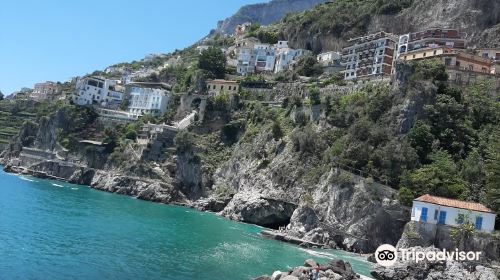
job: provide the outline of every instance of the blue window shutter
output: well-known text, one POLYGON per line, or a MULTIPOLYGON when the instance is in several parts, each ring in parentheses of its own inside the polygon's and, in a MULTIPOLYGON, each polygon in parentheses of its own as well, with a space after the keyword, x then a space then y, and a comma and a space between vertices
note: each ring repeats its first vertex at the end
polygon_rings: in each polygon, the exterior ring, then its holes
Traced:
POLYGON ((425 222, 427 221, 427 217, 428 209, 429 208, 423 207, 421 213, 421 215, 420 220, 425 222))
POLYGON ((482 225, 483 219, 481 216, 477 216, 476 219, 475 227, 477 230, 481 230, 482 229, 482 225))

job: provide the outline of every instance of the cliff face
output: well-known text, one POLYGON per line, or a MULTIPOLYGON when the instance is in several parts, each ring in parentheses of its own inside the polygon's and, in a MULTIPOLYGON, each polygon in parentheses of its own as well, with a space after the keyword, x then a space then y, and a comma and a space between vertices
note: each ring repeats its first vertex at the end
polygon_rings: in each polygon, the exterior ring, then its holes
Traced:
POLYGON ((286 145, 287 138, 276 142, 268 132, 261 132, 252 143, 240 144, 235 148, 232 158, 218 169, 214 177, 214 188, 216 193, 227 193, 236 194, 220 214, 229 218, 275 228, 286 226, 288 234, 314 243, 325 244, 335 241, 336 246, 354 251, 371 252, 381 243, 396 243, 409 216, 408 210, 397 202, 395 191, 386 186, 378 184, 338 169, 334 166, 327 166, 303 157, 294 151, 292 145, 286 145))
POLYGON ((293 20, 285 20, 280 27, 282 38, 289 40, 291 45, 298 48, 304 48, 319 52, 329 50, 339 50, 346 44, 347 39, 375 32, 384 31, 399 34, 435 27, 450 28, 457 28, 466 33, 472 47, 493 47, 500 46, 500 1, 478 0, 414 0, 411 5, 396 13, 381 13, 377 10, 376 1, 366 1, 366 3, 372 2, 371 11, 360 17, 357 13, 364 13, 369 7, 355 11, 348 5, 337 4, 325 5, 295 16, 293 20), (345 20, 339 21, 332 20, 341 16, 345 16, 345 20), (318 22, 324 23, 318 28, 318 22))
POLYGON ((300 12, 308 9, 318 4, 327 1, 325 0, 273 0, 268 3, 249 5, 243 7, 234 15, 218 23, 217 32, 227 34, 232 34, 238 24, 241 24, 246 22, 257 23, 262 25, 266 25, 277 22, 283 18, 288 13, 300 12))

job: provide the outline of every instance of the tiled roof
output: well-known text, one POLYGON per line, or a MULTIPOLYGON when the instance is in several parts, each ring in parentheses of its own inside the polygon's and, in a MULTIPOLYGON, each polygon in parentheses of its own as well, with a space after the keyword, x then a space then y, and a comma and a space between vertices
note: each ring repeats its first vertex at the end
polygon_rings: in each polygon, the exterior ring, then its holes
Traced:
POLYGON ((415 201, 425 202, 444 206, 457 208, 470 210, 475 211, 492 213, 494 212, 490 209, 479 203, 462 201, 458 200, 440 197, 432 196, 428 194, 425 194, 415 199, 415 201))

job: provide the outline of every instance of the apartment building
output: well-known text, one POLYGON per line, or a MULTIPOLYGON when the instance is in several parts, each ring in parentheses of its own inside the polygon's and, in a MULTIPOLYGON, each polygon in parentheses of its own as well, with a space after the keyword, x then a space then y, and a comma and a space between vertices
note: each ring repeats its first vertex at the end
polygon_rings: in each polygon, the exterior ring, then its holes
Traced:
POLYGON ((162 83, 131 83, 127 85, 126 92, 130 99, 129 112, 130 118, 136 119, 147 114, 154 116, 159 116, 166 112, 168 103, 170 98, 170 86, 162 83))
POLYGON ((97 77, 85 77, 83 78, 78 78, 76 85, 76 91, 72 99, 73 103, 80 106, 89 105, 97 105, 105 107, 118 107, 122 101, 124 96, 124 87, 120 85, 121 81, 116 80, 104 79, 97 77))
POLYGON ((460 32, 458 29, 444 29, 434 28, 416 32, 404 34, 399 36, 397 56, 398 58, 408 52, 411 52, 419 49, 426 48, 445 47, 457 49, 466 49, 466 43, 465 34, 460 32))
POLYGON ((382 32, 372 34, 356 38, 349 40, 350 46, 344 48, 342 52, 342 63, 346 68, 342 71, 346 80, 369 78, 382 77, 391 76, 393 67, 394 57, 396 49, 397 36, 390 33, 382 32))

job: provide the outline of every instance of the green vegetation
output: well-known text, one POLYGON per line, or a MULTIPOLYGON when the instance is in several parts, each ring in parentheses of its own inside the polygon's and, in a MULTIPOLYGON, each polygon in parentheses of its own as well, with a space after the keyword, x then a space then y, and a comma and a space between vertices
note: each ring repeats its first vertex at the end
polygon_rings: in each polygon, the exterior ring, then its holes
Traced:
POLYGON ((293 33, 302 32, 307 33, 310 38, 318 34, 327 35, 332 35, 338 38, 351 38, 365 34, 371 19, 373 15, 382 14, 394 14, 412 5, 413 0, 335 0, 322 5, 318 5, 314 8, 301 13, 287 15, 282 22, 280 28, 281 32, 290 35, 296 35, 293 33))
POLYGON ((226 58, 223 52, 219 48, 211 47, 206 50, 202 52, 199 58, 198 63, 198 68, 205 70, 211 73, 214 78, 224 78, 225 70, 226 58))
POLYGON ((320 65, 315 57, 311 55, 306 55, 308 56, 301 57, 298 62, 296 68, 296 72, 300 75, 309 77, 318 76, 323 73, 323 71, 321 65, 320 65))

